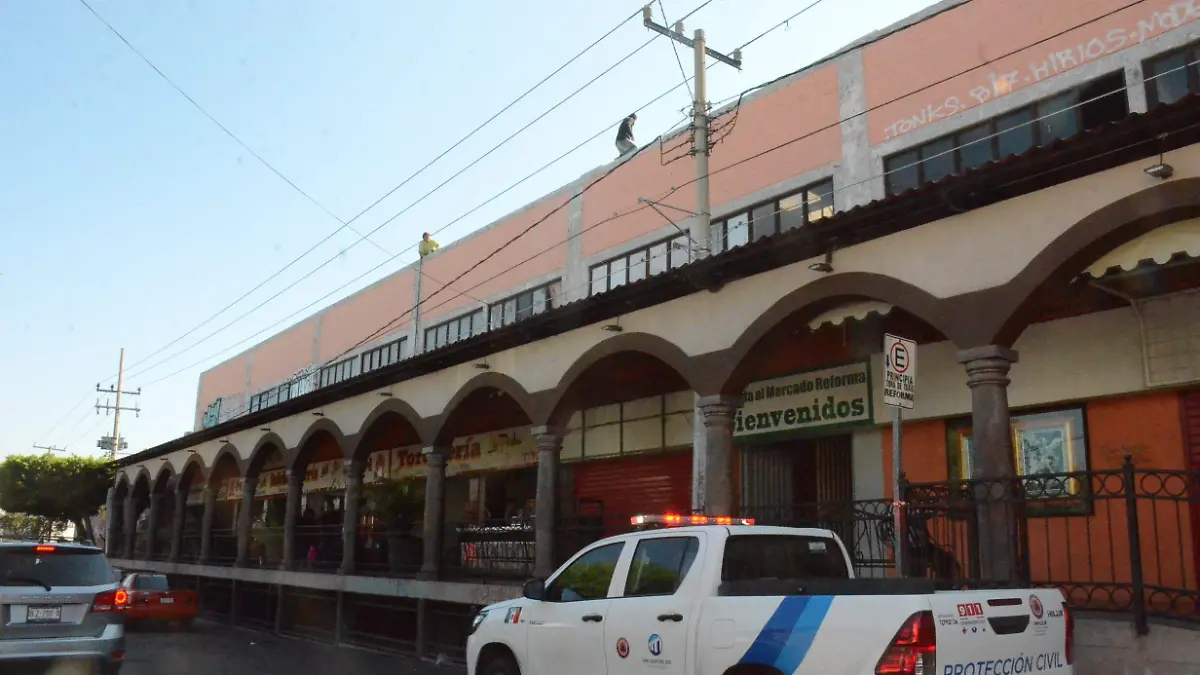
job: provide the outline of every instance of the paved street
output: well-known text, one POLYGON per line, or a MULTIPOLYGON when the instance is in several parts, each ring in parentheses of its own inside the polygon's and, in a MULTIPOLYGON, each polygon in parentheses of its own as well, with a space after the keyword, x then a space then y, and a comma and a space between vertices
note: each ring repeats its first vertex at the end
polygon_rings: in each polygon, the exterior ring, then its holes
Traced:
POLYGON ((198 622, 191 631, 145 628, 135 628, 128 633, 127 659, 121 675, 304 675, 308 674, 369 675, 383 674, 424 675, 462 675, 463 668, 439 667, 416 660, 274 636, 255 632, 227 628, 198 622))

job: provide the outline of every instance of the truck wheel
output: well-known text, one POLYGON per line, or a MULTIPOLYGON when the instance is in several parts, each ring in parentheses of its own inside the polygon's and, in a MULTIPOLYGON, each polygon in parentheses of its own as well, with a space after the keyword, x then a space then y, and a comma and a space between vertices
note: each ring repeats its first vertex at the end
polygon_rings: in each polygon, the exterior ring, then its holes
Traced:
POLYGON ((480 675, 520 675, 520 671, 519 667, 512 657, 507 654, 503 654, 495 657, 488 661, 480 671, 480 675))

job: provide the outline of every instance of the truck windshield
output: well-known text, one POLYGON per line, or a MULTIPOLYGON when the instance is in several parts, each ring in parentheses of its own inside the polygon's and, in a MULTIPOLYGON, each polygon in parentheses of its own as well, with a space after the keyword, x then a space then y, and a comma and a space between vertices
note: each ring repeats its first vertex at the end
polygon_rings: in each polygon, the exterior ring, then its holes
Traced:
POLYGON ((849 577, 842 551, 833 540, 826 538, 790 535, 733 535, 726 541, 722 575, 722 582, 735 582, 780 579, 785 580, 822 578, 844 579, 849 577))

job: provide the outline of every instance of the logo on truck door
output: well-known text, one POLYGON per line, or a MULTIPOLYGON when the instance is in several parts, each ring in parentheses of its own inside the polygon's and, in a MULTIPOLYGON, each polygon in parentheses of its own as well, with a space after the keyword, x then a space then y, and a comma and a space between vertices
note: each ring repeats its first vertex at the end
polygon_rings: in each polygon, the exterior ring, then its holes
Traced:
POLYGON ((1029 602, 1031 612, 1036 619, 1042 619, 1044 615, 1044 607, 1039 598, 1035 595, 1031 595, 1029 602))
POLYGON ((630 646, 628 642, 625 638, 622 637, 618 639, 616 646, 616 651, 619 657, 623 659, 628 657, 630 650, 630 646))
POLYGON ((648 644, 648 648, 651 654, 658 657, 662 652, 663 647, 661 637, 657 634, 653 634, 649 637, 648 644))

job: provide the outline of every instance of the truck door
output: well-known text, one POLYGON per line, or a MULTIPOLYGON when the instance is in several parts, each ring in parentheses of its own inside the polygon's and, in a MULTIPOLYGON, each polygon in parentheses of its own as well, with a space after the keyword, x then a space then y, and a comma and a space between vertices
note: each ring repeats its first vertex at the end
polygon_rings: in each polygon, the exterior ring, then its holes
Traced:
POLYGON ((558 574, 546 583, 544 599, 516 609, 518 614, 514 621, 527 622, 526 657, 529 675, 557 675, 567 672, 577 675, 605 675, 604 629, 611 601, 610 589, 625 543, 615 542, 585 551, 558 574))
POLYGON ((611 602, 605 624, 605 641, 608 675, 629 675, 649 673, 684 674, 692 648, 691 639, 698 620, 697 582, 702 564, 703 533, 672 534, 668 531, 661 536, 643 538, 636 541, 627 573, 621 582, 620 590, 611 602))

